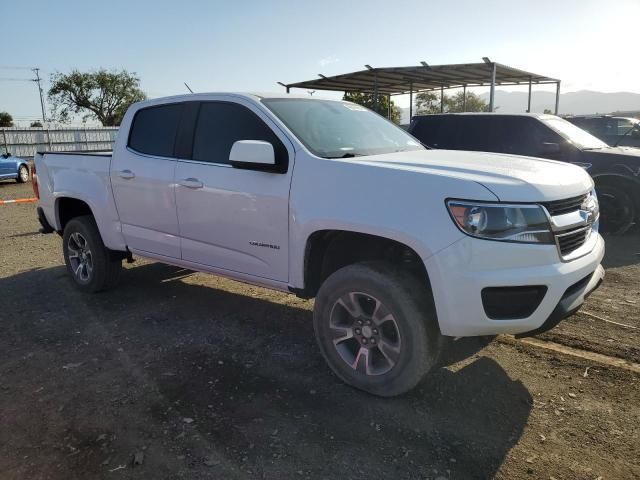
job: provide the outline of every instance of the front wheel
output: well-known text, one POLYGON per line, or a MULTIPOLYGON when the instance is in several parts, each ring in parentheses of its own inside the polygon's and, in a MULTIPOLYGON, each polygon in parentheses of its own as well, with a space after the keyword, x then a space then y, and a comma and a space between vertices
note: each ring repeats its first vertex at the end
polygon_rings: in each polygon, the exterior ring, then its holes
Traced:
POLYGON ((314 328, 321 352, 334 373, 346 383, 357 388, 376 395, 388 397, 404 393, 416 386, 436 363, 444 345, 443 338, 439 331, 435 314, 429 291, 411 274, 384 263, 372 263, 353 264, 343 268, 328 277, 319 290, 315 303, 314 314, 314 328))
POLYGON ((600 223, 600 230, 604 233, 608 233, 614 235, 620 235, 625 233, 634 223, 636 210, 635 207, 634 199, 624 186, 612 184, 603 184, 595 186, 597 193, 600 205, 601 218, 600 223))
POLYGON ((29 170, 27 166, 22 164, 19 168, 18 172, 18 176, 16 179, 17 183, 26 183, 29 179, 29 170))
POLYGON ((122 260, 108 249, 104 245, 93 216, 80 216, 72 219, 65 226, 63 236, 63 251, 66 267, 73 280, 76 287, 81 291, 94 293, 111 288, 116 284, 122 267, 122 260))

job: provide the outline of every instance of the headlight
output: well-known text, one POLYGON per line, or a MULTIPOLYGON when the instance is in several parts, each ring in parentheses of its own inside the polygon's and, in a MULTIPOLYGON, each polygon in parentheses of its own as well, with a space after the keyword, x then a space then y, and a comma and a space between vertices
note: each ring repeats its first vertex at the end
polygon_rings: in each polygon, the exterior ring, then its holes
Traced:
POLYGON ((554 241, 546 214, 539 205, 514 205, 481 203, 453 200, 447 201, 447 207, 456 225, 465 233, 474 237, 502 241, 552 244, 554 241))

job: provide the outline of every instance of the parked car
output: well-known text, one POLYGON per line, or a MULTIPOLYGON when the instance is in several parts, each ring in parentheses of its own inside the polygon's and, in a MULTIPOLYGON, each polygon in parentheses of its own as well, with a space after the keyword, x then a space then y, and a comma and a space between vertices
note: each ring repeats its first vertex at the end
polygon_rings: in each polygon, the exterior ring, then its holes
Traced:
MULTIPOLYGON (((430 148, 479 151, 532 156, 576 164, 587 170, 594 179, 602 213, 601 231, 620 234, 628 230, 640 217, 640 149, 625 147, 612 147, 566 120, 553 115, 537 114, 466 113, 414 116, 410 125, 409 132, 430 148)), ((548 179, 559 183, 563 179, 548 179)))
POLYGON ((607 115, 591 115, 589 116, 567 116, 565 119, 602 140, 610 146, 623 146, 640 147, 640 120, 629 117, 623 117, 607 115))
POLYGON ((589 174, 574 165, 489 154, 427 150, 409 134, 366 108, 347 102, 304 97, 237 94, 191 94, 133 104, 124 116, 113 154, 38 153, 35 158, 34 189, 39 197, 38 215, 44 232, 59 232, 67 269, 77 289, 93 293, 115 285, 124 259, 137 255, 314 299, 314 329, 320 350, 334 372, 349 385, 382 396, 398 395, 414 387, 435 364, 449 337, 503 334, 531 335, 549 329, 577 309, 603 279, 604 241, 598 233, 598 203, 589 174))
POLYGON ((13 156, 9 153, 0 155, 0 180, 14 179, 19 183, 23 183, 29 181, 29 167, 27 161, 21 158, 13 156))

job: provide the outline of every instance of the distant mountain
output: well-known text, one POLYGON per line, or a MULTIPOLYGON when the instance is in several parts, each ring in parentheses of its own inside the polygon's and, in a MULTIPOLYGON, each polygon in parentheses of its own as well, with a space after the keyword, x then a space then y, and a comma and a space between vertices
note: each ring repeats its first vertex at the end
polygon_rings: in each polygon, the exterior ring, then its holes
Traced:
MULTIPOLYGON (((560 95, 559 114, 582 114, 609 113, 620 111, 640 110, 640 94, 628 92, 622 92, 608 93, 583 90, 585 91, 569 92, 560 95)), ((511 92, 496 90, 495 101, 498 113, 516 113, 526 111, 527 103, 527 92, 511 92)), ((545 108, 553 111, 555 104, 555 92, 532 92, 532 112, 543 112, 545 108)), ((402 108, 402 123, 409 123, 409 108, 402 108)), ((480 95, 485 101, 489 102, 489 92, 480 95)))

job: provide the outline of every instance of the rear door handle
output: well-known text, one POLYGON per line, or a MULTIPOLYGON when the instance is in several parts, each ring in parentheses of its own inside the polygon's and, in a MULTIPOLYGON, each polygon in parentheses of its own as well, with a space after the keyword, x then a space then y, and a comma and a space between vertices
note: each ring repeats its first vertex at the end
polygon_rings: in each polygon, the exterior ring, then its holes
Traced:
POLYGON ((195 178, 188 178, 178 181, 179 185, 192 189, 199 189, 203 188, 203 183, 197 179, 195 178))
POLYGON ((135 177, 135 174, 130 170, 126 169, 121 171, 117 174, 122 178, 125 179, 131 179, 135 177))

